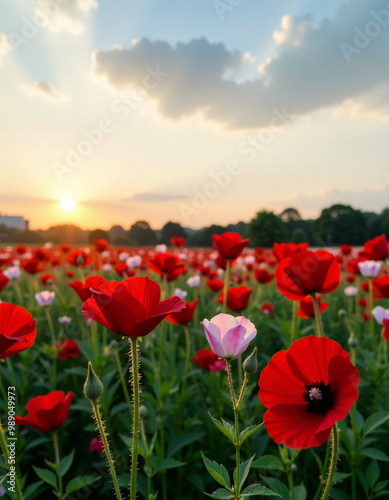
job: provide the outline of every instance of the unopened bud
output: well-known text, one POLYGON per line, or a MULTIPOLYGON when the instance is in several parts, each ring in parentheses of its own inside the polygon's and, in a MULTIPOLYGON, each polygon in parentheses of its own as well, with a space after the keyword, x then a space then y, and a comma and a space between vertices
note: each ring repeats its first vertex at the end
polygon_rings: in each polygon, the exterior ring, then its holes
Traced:
POLYGON ((101 382, 93 370, 92 364, 89 360, 88 367, 88 372, 86 380, 84 386, 84 394, 87 398, 93 402, 100 397, 103 391, 103 386, 101 382))
POLYGON ((255 347, 252 353, 247 357, 243 363, 243 368, 245 372, 249 375, 250 375, 256 372, 258 368, 257 357, 256 352, 257 354, 257 347, 255 347))
POLYGON ((356 348, 358 345, 358 341, 355 335, 351 335, 348 340, 348 345, 351 347, 356 348))
POLYGON ((347 317, 347 313, 346 311, 342 309, 343 310, 339 310, 338 314, 341 319, 342 317, 342 319, 347 317))
POLYGON ((141 405, 139 409, 139 416, 143 418, 147 417, 148 413, 148 411, 146 407, 147 406, 141 405))

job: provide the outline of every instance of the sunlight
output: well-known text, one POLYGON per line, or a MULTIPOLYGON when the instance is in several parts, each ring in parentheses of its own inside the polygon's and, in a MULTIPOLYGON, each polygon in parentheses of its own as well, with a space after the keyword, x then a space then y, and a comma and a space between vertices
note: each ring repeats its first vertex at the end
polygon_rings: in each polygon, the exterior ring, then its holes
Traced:
POLYGON ((61 202, 61 207, 65 210, 70 211, 74 209, 75 207, 75 202, 73 199, 69 198, 63 198, 61 202))

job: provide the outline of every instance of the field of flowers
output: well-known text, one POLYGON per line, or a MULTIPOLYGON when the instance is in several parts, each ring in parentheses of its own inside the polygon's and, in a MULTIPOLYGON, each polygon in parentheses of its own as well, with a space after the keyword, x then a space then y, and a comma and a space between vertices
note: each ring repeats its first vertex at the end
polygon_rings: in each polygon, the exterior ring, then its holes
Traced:
POLYGON ((213 236, 213 249, 187 249, 183 238, 172 238, 171 247, 141 248, 111 248, 105 240, 96 240, 91 248, 72 248, 66 244, 31 249, 23 245, 0 248, 0 414, 1 420, 0 497, 22 499, 88 499, 137 498, 170 500, 276 498, 287 500, 356 500, 389 498, 389 381, 388 358, 389 326, 389 248, 385 235, 367 241, 361 250, 345 245, 329 250, 308 249, 306 244, 275 244, 273 249, 253 248, 235 232, 213 236))

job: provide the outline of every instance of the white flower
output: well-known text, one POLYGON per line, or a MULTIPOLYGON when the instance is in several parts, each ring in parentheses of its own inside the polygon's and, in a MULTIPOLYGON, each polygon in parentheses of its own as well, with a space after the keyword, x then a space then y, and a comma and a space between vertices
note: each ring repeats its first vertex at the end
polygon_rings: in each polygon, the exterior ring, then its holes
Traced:
POLYGON ((199 286, 200 284, 200 276, 196 275, 189 278, 186 282, 189 287, 194 288, 199 286))
POLYGON ((19 278, 21 274, 20 268, 16 266, 12 266, 5 270, 3 273, 7 278, 11 280, 19 278))
POLYGON ((357 288, 353 286, 348 286, 350 287, 346 287, 344 290, 345 295, 349 297, 355 297, 357 295, 358 291, 358 289, 357 288))
POLYGON ((102 271, 104 272, 108 272, 112 270, 112 265, 108 263, 102 265, 102 271))
POLYGON ((363 276, 368 277, 373 277, 373 278, 377 277, 380 271, 383 262, 370 260, 371 261, 363 261, 358 263, 358 266, 360 271, 363 276))
POLYGON ((66 325, 70 323, 71 322, 71 318, 67 316, 62 316, 58 318, 59 323, 63 325, 66 325))
POLYGON ((123 262, 127 260, 130 256, 128 252, 127 252, 124 251, 119 254, 119 260, 123 262))
POLYGON ((167 246, 164 244, 160 244, 155 247, 156 254, 157 253, 166 253, 167 251, 167 246))
POLYGON ((126 263, 129 269, 133 269, 140 266, 142 259, 140 255, 136 255, 136 256, 129 257, 126 261, 126 263))
POLYGON ((378 324, 383 325, 383 320, 388 319, 389 319, 389 309, 385 309, 381 306, 377 306, 372 310, 372 314, 376 320, 378 324))
POLYGON ((46 307, 50 305, 53 301, 55 297, 55 292, 49 291, 43 291, 35 294, 35 298, 39 305, 43 307, 46 307))
POLYGON ((251 265, 255 263, 255 256, 253 255, 249 255, 244 258, 244 263, 247 265, 251 265))
POLYGON ((188 292, 183 290, 179 288, 176 288, 174 291, 174 295, 179 297, 179 298, 183 300, 187 296, 188 292))

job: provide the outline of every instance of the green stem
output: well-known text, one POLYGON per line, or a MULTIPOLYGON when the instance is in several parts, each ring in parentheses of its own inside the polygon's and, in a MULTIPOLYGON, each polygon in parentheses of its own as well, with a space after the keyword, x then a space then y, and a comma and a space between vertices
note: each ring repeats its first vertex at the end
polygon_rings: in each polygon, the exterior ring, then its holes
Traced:
MULTIPOLYGON (((0 447, 3 451, 4 458, 5 462, 8 472, 11 472, 11 465, 14 467, 14 464, 9 464, 9 457, 8 448, 2 425, 0 420, 0 447)), ((15 470, 14 472, 15 488, 15 496, 17 500, 23 500, 23 496, 20 487, 17 474, 15 470)))
MULTIPOLYGON (((58 436, 56 431, 53 431, 52 433, 53 445, 54 443, 55 461, 57 468, 60 462, 60 456, 59 449, 58 436)), ((63 487, 62 476, 58 476, 58 491, 60 500, 64 499, 63 498, 63 487)))
POLYGON ((238 400, 237 404, 237 408, 239 411, 244 394, 249 378, 248 374, 245 372, 244 380, 238 400))
POLYGON ((95 363, 98 363, 99 353, 98 339, 97 330, 97 323, 94 321, 92 321, 91 326, 91 339, 93 351, 94 351, 95 363))
POLYGON ((54 348, 56 345, 57 344, 56 339, 55 330, 50 313, 49 308, 50 307, 45 307, 45 313, 52 339, 52 347, 54 348))
POLYGON ((292 500, 296 500, 294 488, 294 485, 292 473, 290 467, 287 470, 287 474, 288 482, 292 500))
POLYGON ((162 321, 161 326, 160 344, 159 357, 159 363, 158 378, 159 384, 160 384, 162 380, 163 370, 164 352, 165 336, 165 321, 162 321))
POLYGON ((139 427, 139 397, 140 393, 139 382, 138 355, 137 348, 138 350, 137 342, 137 338, 130 337, 131 349, 131 367, 133 391, 133 439, 131 455, 131 468, 130 491, 130 500, 136 500, 137 476, 138 441, 139 427))
POLYGON ((122 498, 114 465, 107 438, 101 416, 100 412, 99 407, 95 401, 92 401, 92 404, 95 417, 98 426, 99 432, 103 442, 105 454, 107 458, 112 478, 117 499, 122 500, 122 498))
POLYGON ((225 275, 224 286, 223 305, 222 312, 224 313, 226 312, 227 302, 228 290, 230 278, 230 274, 231 262, 230 260, 227 260, 225 275))
POLYGON ((297 301, 293 301, 292 312, 291 332, 290 335, 290 344, 292 344, 294 342, 296 334, 297 326, 297 317, 298 307, 298 303, 297 301))
POLYGON ((316 294, 312 294, 313 306, 314 306, 315 318, 317 330, 317 336, 320 337, 324 336, 324 332, 323 327, 321 315, 317 299, 316 294))
POLYGON ((123 392, 129 408, 130 415, 132 414, 132 410, 130 398, 128 391, 127 385, 125 379, 123 369, 121 365, 120 359, 119 356, 118 351, 115 347, 113 350, 116 361, 120 379, 122 384, 123 392))
POLYGON ((331 489, 333 485, 336 468, 336 465, 338 457, 339 440, 337 427, 335 423, 332 429, 331 435, 332 439, 332 445, 331 456, 330 467, 327 479, 325 488, 321 497, 321 500, 326 500, 329 496, 331 489))
POLYGON ((182 392, 186 391, 185 390, 187 378, 188 373, 189 369, 191 354, 191 345, 190 338, 189 329, 187 325, 184 325, 184 329, 186 342, 186 359, 185 364, 184 379, 182 388, 182 392))
MULTIPOLYGON (((234 445, 236 450, 236 481, 234 486, 235 488, 235 494, 234 498, 239 500, 240 496, 240 452, 239 429, 239 408, 237 404, 236 399, 231 371, 231 360, 226 358, 227 371, 228 377, 228 381, 232 399, 234 413, 235 429, 235 441, 234 445)), ((242 396, 243 391, 241 391, 242 396)), ((241 397, 238 398, 241 400, 241 397)))

